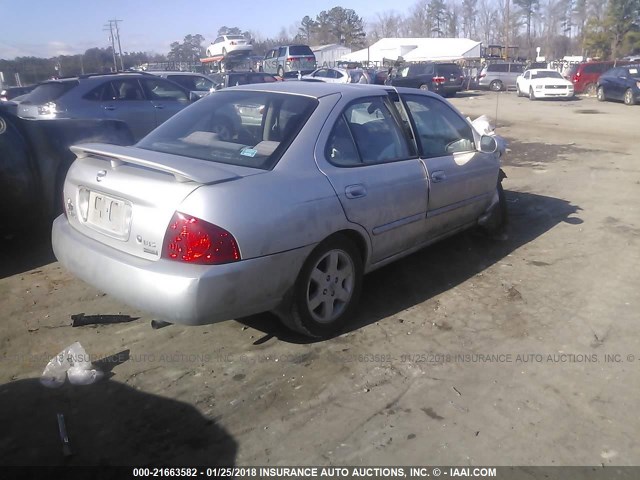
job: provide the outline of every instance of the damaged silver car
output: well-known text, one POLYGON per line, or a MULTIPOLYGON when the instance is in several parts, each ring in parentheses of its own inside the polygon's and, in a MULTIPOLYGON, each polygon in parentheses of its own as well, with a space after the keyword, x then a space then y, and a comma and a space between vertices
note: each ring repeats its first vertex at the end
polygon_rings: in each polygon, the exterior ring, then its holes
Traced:
POLYGON ((197 325, 273 310, 289 328, 316 338, 337 333, 354 313, 362 286, 363 275, 453 234, 478 225, 496 231, 507 218, 499 160, 505 144, 492 134, 482 134, 443 97, 414 89, 299 82, 289 82, 231 87, 201 100, 177 114, 132 147, 90 144, 73 146, 77 158, 68 173, 64 187, 65 212, 53 225, 53 248, 58 259, 69 271, 108 294, 170 322, 197 325))

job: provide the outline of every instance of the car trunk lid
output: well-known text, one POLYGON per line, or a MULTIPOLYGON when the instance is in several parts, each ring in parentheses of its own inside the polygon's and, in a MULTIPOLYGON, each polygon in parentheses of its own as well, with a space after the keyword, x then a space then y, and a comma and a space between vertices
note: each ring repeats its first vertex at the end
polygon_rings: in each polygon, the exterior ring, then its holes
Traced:
POLYGON ((86 144, 71 147, 77 158, 69 170, 64 187, 65 210, 70 223, 74 228, 87 236, 121 251, 149 260, 160 259, 166 229, 174 213, 179 210, 182 201, 200 186, 239 180, 244 177, 265 172, 254 168, 214 163, 175 155, 136 148, 102 144, 86 144))

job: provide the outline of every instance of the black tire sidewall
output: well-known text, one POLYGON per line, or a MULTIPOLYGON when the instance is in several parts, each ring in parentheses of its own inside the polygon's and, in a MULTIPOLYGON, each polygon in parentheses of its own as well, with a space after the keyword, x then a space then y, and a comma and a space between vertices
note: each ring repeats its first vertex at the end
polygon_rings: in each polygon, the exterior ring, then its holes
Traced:
POLYGON ((300 272, 296 281, 292 303, 292 314, 297 324, 303 329, 305 334, 315 337, 327 337, 340 331, 355 311, 357 307, 362 288, 363 264, 361 256, 353 242, 342 235, 337 235, 322 242, 308 257, 300 272), (341 315, 331 323, 323 324, 314 320, 307 308, 307 289, 310 275, 319 259, 331 250, 340 250, 349 255, 354 267, 354 289, 349 303, 341 315))

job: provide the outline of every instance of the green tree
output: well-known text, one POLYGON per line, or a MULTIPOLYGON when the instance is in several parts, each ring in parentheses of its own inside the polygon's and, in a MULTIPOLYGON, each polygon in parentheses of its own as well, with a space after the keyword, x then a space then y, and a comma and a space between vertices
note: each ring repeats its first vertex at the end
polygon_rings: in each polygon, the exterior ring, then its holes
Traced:
POLYGON ((619 49, 628 34, 637 30, 640 26, 640 0, 609 0, 608 6, 606 14, 605 25, 610 33, 610 37, 611 45, 610 49, 612 58, 617 58, 619 49))
POLYGON ((430 16, 432 23, 431 34, 435 37, 443 37, 448 27, 447 21, 449 17, 449 12, 446 5, 443 0, 431 0, 427 10, 429 18, 430 16))
POLYGON ((310 44, 311 41, 311 37, 314 33, 316 28, 317 28, 318 24, 314 19, 307 15, 303 17, 300 23, 300 27, 298 29, 298 37, 310 44))
MULTIPOLYGON (((539 0, 513 0, 514 5, 518 8, 518 13, 521 18, 523 18, 526 29, 526 44, 528 49, 531 50, 532 46, 531 39, 531 32, 532 20, 534 16, 538 13, 540 7, 539 0)), ((528 52, 529 56, 532 52, 528 52)))
POLYGON ((169 60, 173 61, 194 62, 204 55, 205 51, 204 47, 201 46, 205 38, 199 34, 192 35, 190 34, 185 36, 182 43, 178 42, 174 42, 170 44, 170 50, 167 56, 169 60))
POLYGON ((477 9, 477 0, 463 0, 462 3, 462 26, 463 36, 466 38, 472 38, 476 37, 476 20, 478 12, 477 9))
POLYGON ((365 36, 363 20, 358 16, 354 10, 340 7, 334 7, 330 10, 320 12, 316 18, 319 43, 342 43, 352 48, 360 48, 364 46, 364 42, 365 36))

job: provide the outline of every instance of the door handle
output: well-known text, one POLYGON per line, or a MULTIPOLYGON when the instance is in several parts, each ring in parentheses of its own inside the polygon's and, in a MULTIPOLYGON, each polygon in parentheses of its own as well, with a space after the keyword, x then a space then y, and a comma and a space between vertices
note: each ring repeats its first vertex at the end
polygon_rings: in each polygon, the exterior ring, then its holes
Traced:
POLYGON ((347 198, 352 199, 365 197, 367 194, 366 188, 363 185, 358 184, 354 185, 350 185, 345 188, 345 194, 347 198))
POLYGON ((154 108, 158 109, 162 109, 165 108, 161 105, 154 105, 154 108))
POLYGON ((111 105, 107 105, 109 106, 103 106, 104 110, 112 111, 116 109, 116 107, 111 105))
POLYGON ((440 182, 446 180, 446 175, 444 171, 435 171, 431 173, 431 178, 433 182, 440 182))

